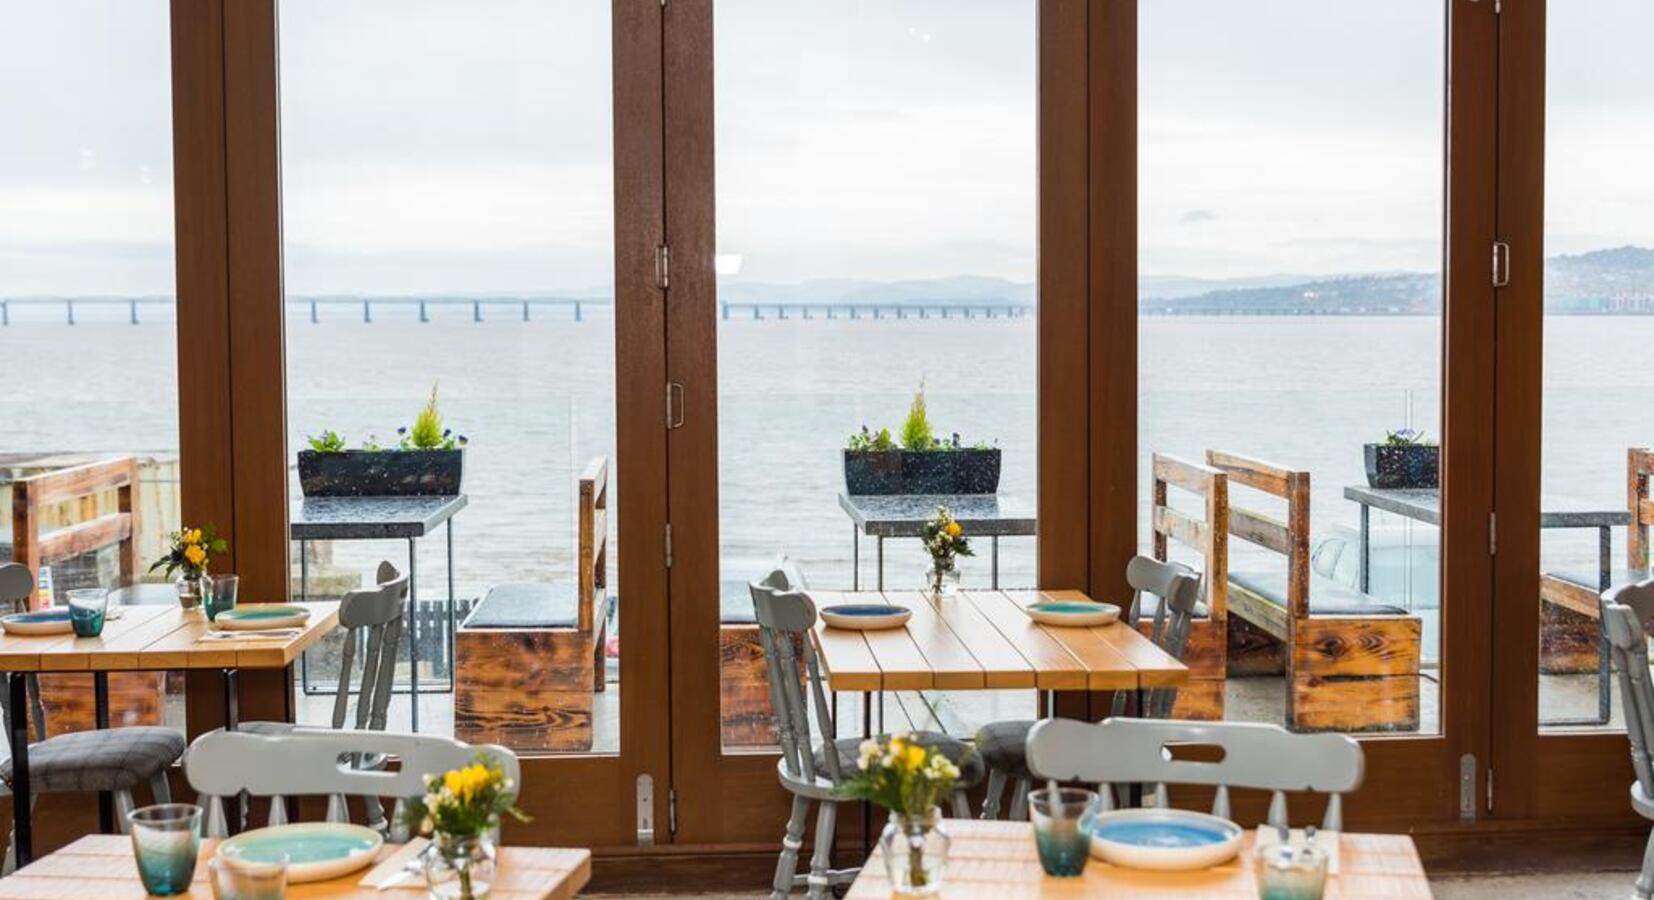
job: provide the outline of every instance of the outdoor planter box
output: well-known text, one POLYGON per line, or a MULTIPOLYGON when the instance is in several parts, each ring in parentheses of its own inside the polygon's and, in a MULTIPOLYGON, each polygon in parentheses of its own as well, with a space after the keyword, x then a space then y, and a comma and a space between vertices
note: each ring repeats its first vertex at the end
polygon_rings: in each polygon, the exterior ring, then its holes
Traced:
POLYGON ((959 449, 930 451, 886 450, 843 450, 845 482, 848 493, 862 495, 923 494, 991 494, 997 492, 1001 467, 1001 451, 997 449, 959 449))
POLYGON ((463 469, 463 450, 346 450, 338 452, 321 452, 306 449, 298 453, 298 468, 302 492, 306 497, 365 496, 454 495, 460 492, 463 469))
POLYGON ((1402 488, 1431 489, 1438 487, 1440 447, 1433 445, 1412 445, 1394 446, 1368 443, 1364 448, 1366 474, 1370 487, 1382 489, 1402 488))

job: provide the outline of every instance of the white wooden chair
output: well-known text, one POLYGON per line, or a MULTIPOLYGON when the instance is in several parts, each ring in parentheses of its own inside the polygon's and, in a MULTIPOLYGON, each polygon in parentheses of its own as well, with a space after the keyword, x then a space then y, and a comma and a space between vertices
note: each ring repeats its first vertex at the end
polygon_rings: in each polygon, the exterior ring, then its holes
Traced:
MULTIPOLYGON (((1620 686, 1627 733, 1635 776, 1629 791, 1632 808, 1641 816, 1654 821, 1654 707, 1654 685, 1650 672, 1648 650, 1644 624, 1654 617, 1654 579, 1613 588, 1602 595, 1600 617, 1620 686)), ((1654 899, 1654 832, 1650 833, 1639 875, 1634 884, 1635 896, 1644 900, 1654 899)))
POLYGON ((1028 738, 1028 764, 1036 777, 1097 783, 1105 809, 1113 807, 1112 788, 1117 785, 1156 784, 1156 804, 1166 805, 1165 786, 1171 784, 1207 785, 1217 787, 1212 814, 1227 818, 1231 817, 1229 788, 1260 789, 1273 793, 1266 824, 1283 827, 1289 825, 1286 793, 1303 791, 1329 794, 1321 828, 1338 831, 1342 826, 1341 797, 1362 784, 1365 760, 1359 743, 1341 734, 1294 734, 1277 725, 1260 723, 1178 721, 1112 718, 1095 725, 1068 719, 1045 719, 1035 726, 1028 738), (1223 750, 1221 759, 1214 762, 1176 758, 1173 751, 1179 746, 1216 746, 1223 750))
POLYGON ((516 755, 498 744, 475 746, 447 737, 378 731, 325 729, 298 727, 281 734, 216 731, 203 735, 192 744, 184 758, 185 774, 207 812, 204 830, 207 837, 226 837, 227 831, 222 798, 248 795, 271 798, 268 825, 287 822, 286 797, 328 795, 327 822, 349 822, 347 796, 368 799, 395 798, 393 814, 385 832, 389 840, 402 841, 408 838, 401 816, 405 800, 425 794, 424 776, 466 766, 485 755, 521 788, 521 773, 516 755), (400 764, 396 770, 359 768, 354 761, 363 756, 398 759, 400 764))

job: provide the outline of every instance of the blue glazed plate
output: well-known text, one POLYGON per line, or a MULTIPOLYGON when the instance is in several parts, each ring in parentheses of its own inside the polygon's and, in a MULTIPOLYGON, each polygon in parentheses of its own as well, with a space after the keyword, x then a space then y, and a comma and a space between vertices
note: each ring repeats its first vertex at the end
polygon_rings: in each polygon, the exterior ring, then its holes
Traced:
POLYGON ((1098 815, 1092 827, 1092 855, 1105 861, 1130 868, 1166 871, 1179 871, 1206 868, 1226 862, 1237 854, 1243 835, 1242 829, 1231 821, 1209 814, 1173 809, 1127 809, 1098 815))
POLYGON ((847 604, 823 607, 819 611, 820 618, 830 627, 853 630, 881 630, 902 627, 911 616, 911 610, 901 606, 878 604, 847 604))
POLYGON ((53 608, 49 609, 7 615, 0 618, 0 626, 7 633, 23 636, 66 634, 72 631, 68 608, 53 608))
POLYGON ((250 830, 225 840, 218 847, 217 854, 259 862, 275 862, 284 852, 288 859, 288 883, 302 883, 336 878, 364 868, 373 861, 383 843, 382 837, 372 829, 348 823, 296 823, 250 830))
POLYGON ((1115 604, 1081 601, 1047 601, 1033 604, 1025 608, 1026 613, 1034 620, 1043 624, 1071 627, 1107 625, 1117 621, 1121 611, 1115 604))
POLYGON ((310 611, 305 607, 286 604, 252 604, 218 612, 210 627, 220 630, 256 630, 302 626, 309 619, 310 611))

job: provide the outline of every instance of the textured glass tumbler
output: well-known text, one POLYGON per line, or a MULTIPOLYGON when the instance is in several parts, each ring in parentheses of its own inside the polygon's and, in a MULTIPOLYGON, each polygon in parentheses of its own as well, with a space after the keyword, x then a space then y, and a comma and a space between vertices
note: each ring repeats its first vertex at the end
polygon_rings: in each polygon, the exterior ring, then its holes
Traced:
POLYGON ((283 852, 278 858, 253 860, 216 855, 208 864, 214 899, 219 900, 282 900, 286 893, 288 858, 283 852))
POLYGON ((1082 875, 1090 857, 1091 829, 1100 806, 1099 795, 1092 791, 1068 788, 1051 789, 1046 788, 1029 792, 1029 806, 1039 858, 1043 869, 1049 875, 1059 877, 1075 877, 1082 875))
POLYGON ((143 885, 150 894, 160 896, 173 896, 189 892, 198 857, 201 837, 202 808, 189 804, 160 804, 137 809, 128 814, 131 836, 136 862, 143 885))

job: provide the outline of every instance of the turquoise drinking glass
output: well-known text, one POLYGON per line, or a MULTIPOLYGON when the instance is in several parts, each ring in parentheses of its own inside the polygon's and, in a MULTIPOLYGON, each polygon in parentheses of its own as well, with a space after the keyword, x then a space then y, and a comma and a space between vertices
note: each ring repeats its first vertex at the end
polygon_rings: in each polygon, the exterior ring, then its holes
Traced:
POLYGON ((1082 875, 1090 857, 1091 829, 1100 808, 1100 797, 1093 791, 1069 788, 1046 789, 1029 792, 1029 806, 1040 862, 1046 874, 1057 877, 1076 877, 1082 875))
POLYGON ((198 857, 201 838, 202 808, 191 804, 160 804, 140 808, 128 814, 131 836, 137 865, 143 885, 150 894, 158 896, 173 896, 189 892, 198 857))
POLYGON ((74 634, 79 637, 94 637, 100 635, 106 619, 109 592, 102 589, 75 589, 67 592, 69 616, 74 634))
POLYGON ((218 614, 235 607, 237 599, 239 580, 238 576, 233 574, 203 576, 203 590, 205 595, 203 599, 204 611, 209 621, 215 620, 218 614))

